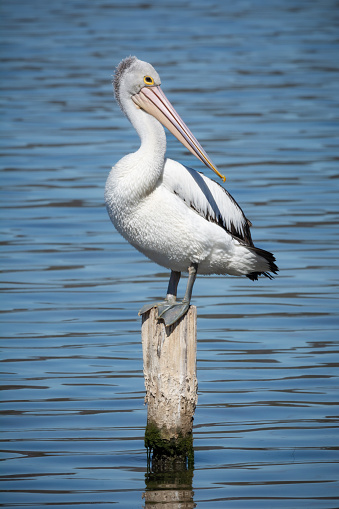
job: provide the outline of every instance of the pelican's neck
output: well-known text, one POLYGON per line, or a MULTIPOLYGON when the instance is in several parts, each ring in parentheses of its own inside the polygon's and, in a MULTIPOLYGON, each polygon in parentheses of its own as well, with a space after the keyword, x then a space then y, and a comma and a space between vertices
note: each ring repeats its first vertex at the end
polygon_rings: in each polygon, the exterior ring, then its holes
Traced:
POLYGON ((133 207, 146 197, 150 195, 161 182, 165 163, 166 141, 165 131, 159 121, 141 109, 137 109, 131 99, 123 109, 124 112, 136 130, 140 138, 141 142, 140 148, 136 152, 128 154, 124 157, 112 168, 106 184, 106 201, 121 199, 124 204, 124 208, 127 210, 129 206, 133 207))
POLYGON ((127 116, 140 137, 141 143, 140 147, 132 156, 135 160, 136 170, 139 180, 146 180, 155 184, 162 175, 165 161, 166 143, 166 137, 164 129, 160 122, 152 116, 141 109, 136 107, 132 101, 130 101, 129 107, 126 111, 127 116))

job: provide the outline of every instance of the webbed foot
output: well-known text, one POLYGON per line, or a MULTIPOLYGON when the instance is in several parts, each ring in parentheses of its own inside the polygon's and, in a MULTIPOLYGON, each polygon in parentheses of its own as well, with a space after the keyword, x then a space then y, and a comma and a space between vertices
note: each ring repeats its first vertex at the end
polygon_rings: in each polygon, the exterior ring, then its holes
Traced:
POLYGON ((163 301, 162 301, 154 303, 148 303, 143 306, 139 311, 138 314, 139 316, 149 311, 154 307, 157 307, 158 311, 158 315, 159 317, 176 302, 175 298, 174 296, 170 296, 163 301))
POLYGON ((189 302, 182 301, 184 302, 174 303, 168 306, 165 310, 160 313, 158 318, 163 320, 164 321, 166 326, 168 326, 172 325, 177 321, 183 316, 185 315, 188 310, 190 306, 189 302))

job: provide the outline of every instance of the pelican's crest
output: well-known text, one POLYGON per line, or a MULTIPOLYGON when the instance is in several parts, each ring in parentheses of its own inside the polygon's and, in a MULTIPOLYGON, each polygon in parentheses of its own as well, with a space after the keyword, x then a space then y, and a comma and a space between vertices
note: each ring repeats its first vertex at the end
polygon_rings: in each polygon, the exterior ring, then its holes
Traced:
POLYGON ((121 108, 120 94, 119 92, 121 79, 126 70, 130 68, 131 66, 137 59, 135 56, 129 56, 121 61, 117 67, 115 73, 114 77, 113 82, 115 97, 117 101, 121 108))

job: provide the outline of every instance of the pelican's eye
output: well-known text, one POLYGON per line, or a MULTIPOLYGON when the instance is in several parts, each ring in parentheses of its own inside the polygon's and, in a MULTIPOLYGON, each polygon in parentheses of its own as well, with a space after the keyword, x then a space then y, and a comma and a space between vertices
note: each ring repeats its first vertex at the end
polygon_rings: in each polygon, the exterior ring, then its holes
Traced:
POLYGON ((144 83, 147 85, 154 85, 154 79, 150 76, 144 76, 144 83))

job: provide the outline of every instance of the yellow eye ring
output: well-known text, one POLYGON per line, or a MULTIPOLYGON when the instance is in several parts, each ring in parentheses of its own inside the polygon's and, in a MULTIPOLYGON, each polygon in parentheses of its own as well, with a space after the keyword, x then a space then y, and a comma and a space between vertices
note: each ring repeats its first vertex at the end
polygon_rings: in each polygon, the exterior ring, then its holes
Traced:
POLYGON ((154 80, 151 76, 147 75, 148 76, 144 76, 144 83, 149 86, 155 85, 154 84, 154 80))

